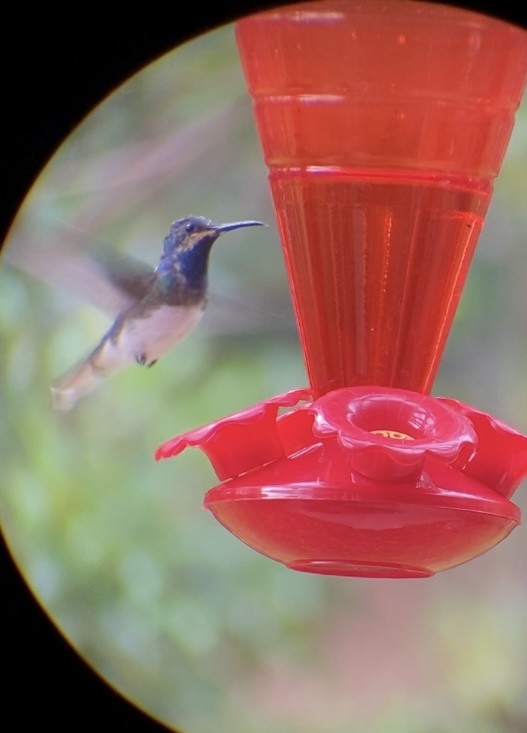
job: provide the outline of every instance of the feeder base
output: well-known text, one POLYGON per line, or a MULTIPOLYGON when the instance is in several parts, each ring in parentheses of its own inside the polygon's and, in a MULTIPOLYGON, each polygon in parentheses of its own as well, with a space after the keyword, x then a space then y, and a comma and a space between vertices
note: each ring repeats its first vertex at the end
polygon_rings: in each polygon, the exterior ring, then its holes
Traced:
POLYGON ((382 565, 378 564, 362 562, 322 560, 299 560, 286 565, 288 568, 297 571, 317 574, 355 577, 396 579, 405 578, 420 578, 431 577, 434 573, 424 568, 400 565, 395 563, 382 565))

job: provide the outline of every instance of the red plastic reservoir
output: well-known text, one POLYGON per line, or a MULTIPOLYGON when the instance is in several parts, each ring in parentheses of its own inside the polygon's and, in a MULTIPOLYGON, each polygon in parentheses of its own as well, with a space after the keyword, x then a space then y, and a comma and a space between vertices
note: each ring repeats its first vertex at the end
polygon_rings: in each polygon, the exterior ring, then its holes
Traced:
POLYGON ((519 28, 485 16, 430 2, 336 1, 295 4, 243 19, 237 25, 237 38, 271 185, 309 379, 315 396, 344 385, 377 384, 428 392, 432 386, 491 197, 493 181, 501 165, 527 76, 527 34, 519 28))

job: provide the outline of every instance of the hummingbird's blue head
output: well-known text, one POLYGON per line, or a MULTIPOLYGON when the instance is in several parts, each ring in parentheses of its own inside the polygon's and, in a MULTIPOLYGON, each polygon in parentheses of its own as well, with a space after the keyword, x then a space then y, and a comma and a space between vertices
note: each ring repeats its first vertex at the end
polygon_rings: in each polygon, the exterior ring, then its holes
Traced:
POLYGON ((250 220, 217 225, 210 220, 199 216, 189 216, 173 222, 167 235, 164 240, 163 254, 156 270, 161 276, 166 273, 183 280, 188 287, 194 289, 199 289, 205 286, 206 282, 209 254, 213 244, 223 232, 230 231, 238 228, 263 225, 262 222, 250 220))

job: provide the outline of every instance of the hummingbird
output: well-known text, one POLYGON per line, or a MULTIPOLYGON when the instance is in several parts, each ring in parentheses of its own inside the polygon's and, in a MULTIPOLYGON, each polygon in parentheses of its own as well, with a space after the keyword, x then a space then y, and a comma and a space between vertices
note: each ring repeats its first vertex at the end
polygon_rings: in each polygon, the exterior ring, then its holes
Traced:
POLYGON ((221 234, 244 227, 265 226, 263 222, 251 220, 240 221, 217 225, 203 216, 189 216, 174 221, 164 239, 161 257, 155 268, 128 256, 107 258, 98 262, 98 277, 103 277, 119 297, 120 309, 112 324, 92 351, 51 385, 53 408, 64 411, 71 410, 79 400, 93 390, 105 379, 119 370, 132 364, 151 367, 197 325, 203 314, 207 303, 208 267, 211 247, 221 234))

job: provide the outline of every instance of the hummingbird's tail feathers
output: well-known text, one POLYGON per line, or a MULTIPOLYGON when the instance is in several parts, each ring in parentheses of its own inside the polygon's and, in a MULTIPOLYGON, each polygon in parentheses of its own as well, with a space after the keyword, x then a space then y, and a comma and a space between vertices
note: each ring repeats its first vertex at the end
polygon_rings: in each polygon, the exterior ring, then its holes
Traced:
POLYGON ((51 385, 52 402, 54 410, 64 411, 68 411, 72 409, 80 399, 88 394, 96 388, 106 377, 105 373, 97 369, 89 358, 87 358, 77 364, 60 377, 51 385))
POLYGON ((88 356, 68 370, 51 385, 52 402, 54 409, 61 411, 70 411, 79 400, 91 392, 113 373, 123 366, 120 360, 116 356, 112 343, 108 338, 104 338, 101 342, 88 356))

